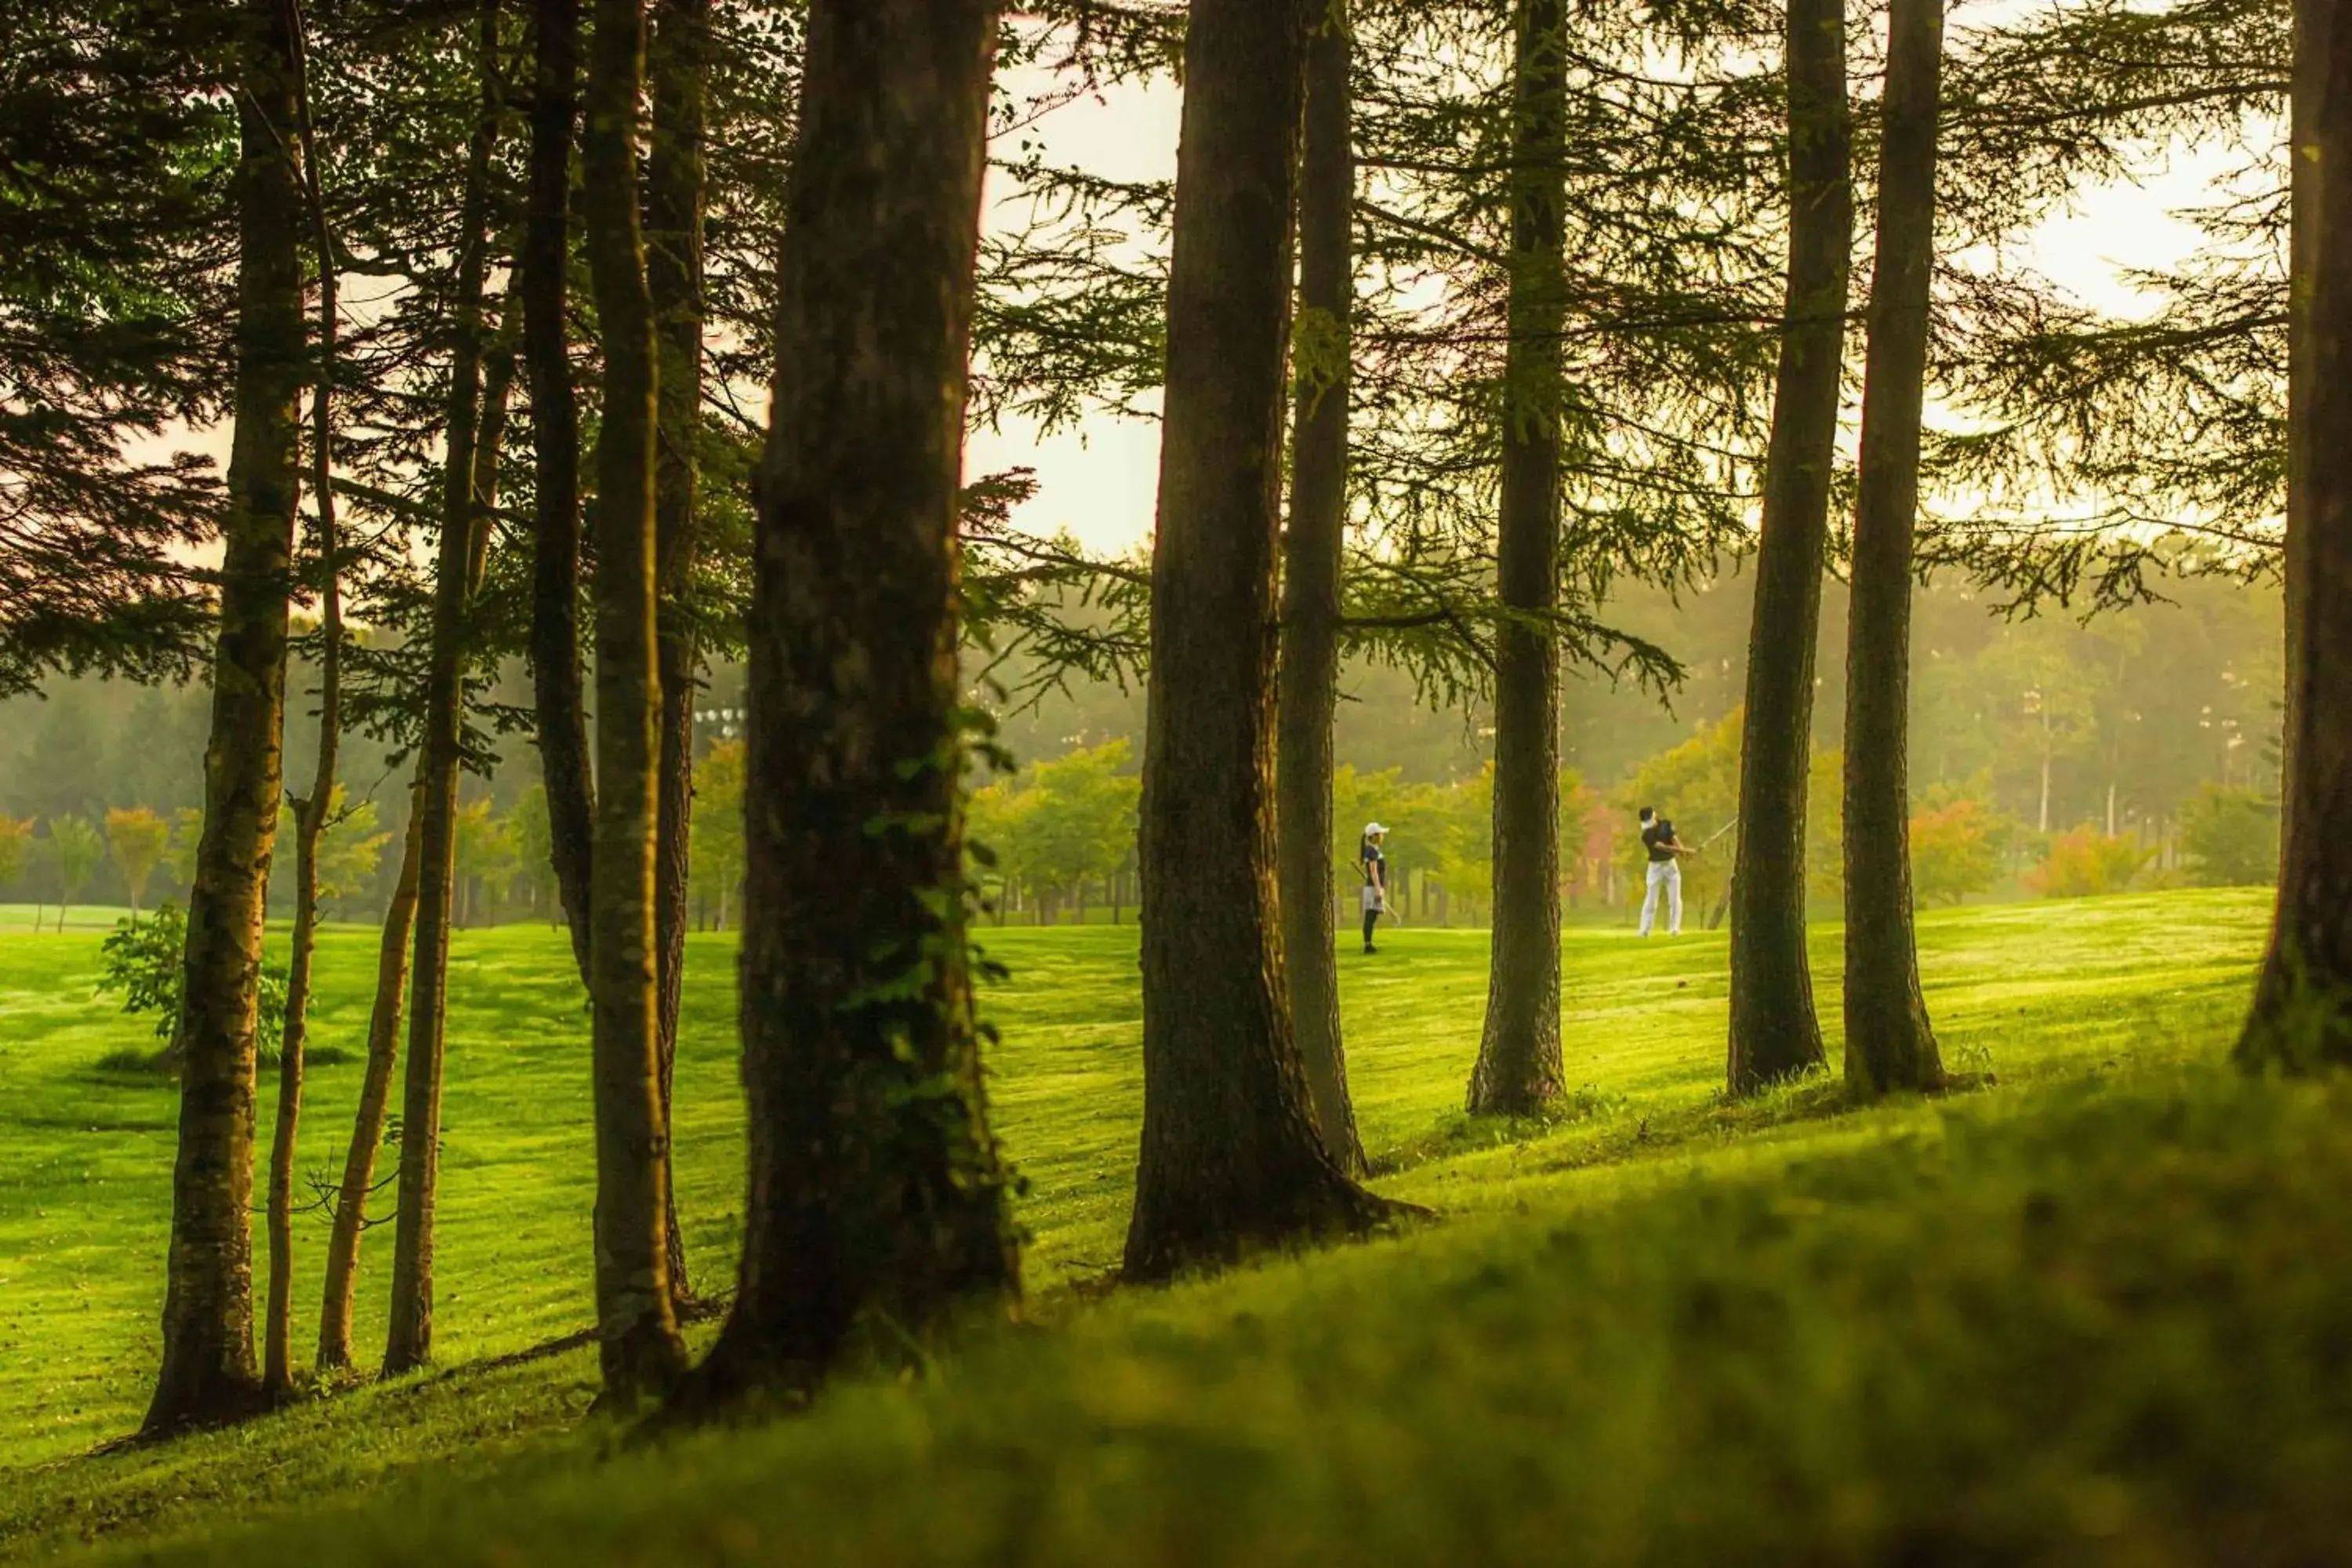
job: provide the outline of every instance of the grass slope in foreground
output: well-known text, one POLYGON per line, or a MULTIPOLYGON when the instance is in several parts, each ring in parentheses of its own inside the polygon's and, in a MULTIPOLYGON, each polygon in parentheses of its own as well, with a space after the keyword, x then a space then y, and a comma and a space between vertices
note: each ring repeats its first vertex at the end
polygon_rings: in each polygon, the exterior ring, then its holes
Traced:
MULTIPOLYGON (((772 1549, 772 1531, 840 1531, 845 1552, 866 1531, 879 1531, 877 1562, 899 1541, 905 1556, 929 1560, 905 1520, 864 1516, 850 1481, 809 1456, 870 1451, 877 1485, 907 1466, 910 1485, 943 1489, 942 1506, 920 1510, 942 1548, 1010 1549, 988 1521, 1025 1519, 1047 1555, 1129 1540, 1146 1555, 1194 1550, 1166 1531, 1208 1507, 1187 1491, 1185 1455, 1241 1466, 1274 1489, 1238 1483, 1201 1530, 1260 1530, 1249 1521, 1301 1511, 1302 1540, 1350 1540, 1353 1488, 1432 1509, 1435 1535, 1363 1538, 1392 1543, 1391 1556, 1432 1552, 1445 1532, 1467 1528, 1481 1495, 1453 1469, 1492 1466, 1495 1486, 1530 1489, 1486 1522, 1506 1535, 1589 1510, 1505 1438, 1538 1431, 1563 1465, 1599 1464, 1593 1484, 1616 1498, 1633 1458, 1622 1443, 1664 1444, 1644 1461, 1670 1491, 1717 1490, 1731 1455, 1675 1428, 1683 1386, 1724 1399, 1745 1388, 1757 1401, 1715 1437, 1758 1463, 1789 1448, 1789 1423, 1857 1431, 1853 1413, 1804 1381, 1838 1373, 1865 1392, 1916 1360, 1920 1394, 1957 1430, 1983 1426, 1999 1440, 2031 1447, 2047 1425, 1989 1414, 1985 1367, 1904 1337, 1930 1328, 1916 1301, 1893 1299, 1860 1312, 1805 1295, 1859 1290, 1868 1276, 1865 1241, 1884 1251, 1891 1274, 1918 1279, 1923 1300, 1942 1259, 1964 1258, 1942 1232, 1991 1203, 2006 1236, 2024 1211, 2019 1181, 2064 1205, 2072 1178, 2064 1156, 2085 1127, 2044 1130, 2046 1094, 2016 1087, 2034 1079, 2077 1079, 2124 1063, 2135 1086, 2067 1114, 2107 1119, 2096 1134, 2127 1157, 2147 1120, 2216 1100, 2199 1124, 2227 1144, 2238 1114, 2324 1125, 2325 1117, 2291 1094, 2242 1103, 2228 1080, 2180 1076, 2162 1064, 2213 1057, 2240 1004, 2261 924, 2259 899, 2210 894, 1938 916, 1927 928, 1931 980, 1949 1052, 1979 1062, 1989 1054, 2009 1087, 1963 1109, 1915 1107, 1794 1124, 1758 1138, 1741 1132, 1812 1108, 1818 1089, 1755 1110, 1720 1111, 1710 1104, 1723 1026, 1720 942, 1639 943, 1580 932, 1570 942, 1577 1059, 1591 1070, 1585 1121, 1489 1149, 1451 1114, 1474 1046, 1482 945, 1475 937, 1404 932, 1391 961, 1350 969, 1350 1021, 1370 1142, 1392 1156, 1419 1159, 1385 1184, 1403 1194, 1436 1202, 1458 1217, 1454 1226, 1393 1244, 1297 1263, 1086 1315, 1066 1335, 980 1345, 919 1393, 850 1389, 813 1421, 778 1429, 751 1445, 767 1455, 754 1497, 836 1500, 824 1518, 736 1507, 756 1554, 772 1549), (1162 1402, 1177 1451, 1099 1440, 1122 1427, 1088 1413, 1104 1392, 1132 1385, 1147 1405, 1162 1402), (1712 1306, 1684 1326, 1632 1287, 1664 1291, 1753 1274, 1761 1301, 1752 1323, 1736 1289, 1718 1324, 1712 1306), (1917 1186, 1948 1154, 1948 1144, 2009 1149, 2013 1143, 2050 1166, 2006 1182, 1958 1171, 1917 1186), (949 1507, 945 1499, 978 1481, 971 1455, 933 1454, 932 1440, 960 1430, 982 1447, 1003 1447, 1012 1493, 949 1507), (1562 1222, 1590 1238, 1591 1278, 1528 1269, 1562 1222), (1778 1192, 1769 1173, 1782 1163, 1857 1172, 1841 1196, 1778 1192), (1121 1491, 1100 1465, 1124 1475, 1139 1513, 1116 1508, 1088 1524, 1060 1518, 1082 1496, 1121 1491), (1227 1424, 1238 1434, 1287 1408, 1296 1425, 1221 1459, 1208 1436, 1227 1424), (1715 1339, 1726 1359, 1700 1382, 1654 1380, 1715 1339), (1748 1237, 1730 1223, 1759 1204, 1787 1234, 1748 1237), (1427 1292, 1453 1270, 1461 1310, 1427 1292), (1384 1464, 1360 1443, 1414 1456, 1409 1468, 1384 1464), (1486 1323, 1474 1305, 1490 1294, 1508 1322, 1486 1323), (1921 1191, 1949 1189, 1958 1202, 1918 1203, 1921 1191)), ((648 1499, 646 1518, 609 1518, 622 1470, 566 1481, 593 1439, 568 1433, 592 1369, 582 1356, 500 1368, 460 1369, 426 1381, 344 1396, 233 1435, 0 1476, 17 1495, 0 1518, 19 1548, 122 1525, 190 1537, 254 1510, 364 1487, 429 1464, 452 1482, 495 1474, 501 1510, 541 1477, 559 1514, 584 1505, 584 1528, 685 1530, 728 1508, 685 1499, 677 1518, 648 1499)), ((1050 1277, 1114 1252, 1134 1134, 1131 949, 1124 932, 1002 933, 1023 979, 998 995, 1010 1047, 998 1059, 1007 1137, 1041 1186, 1030 1216, 1050 1277)), ((509 1289, 571 1327, 583 1314, 577 1234, 549 1241, 553 1279, 494 1249, 445 1249, 446 1276, 469 1326, 463 1354, 517 1337, 498 1309, 509 1289)), ((532 1225, 561 1233, 577 1195, 561 1178, 560 1149, 503 1151, 501 1187, 517 1194, 505 1238, 528 1259, 532 1225)), ((478 1094, 522 1067, 539 1041, 487 1038, 453 1019, 453 1067, 469 1051, 478 1094)), ((2038 1322, 2031 1282, 2011 1279, 2000 1246, 1980 1258, 1982 1310, 2038 1322)), ((561 1004, 561 950, 532 974, 461 985, 461 1005, 480 1007, 486 994, 527 1017, 537 1006, 526 978, 554 990, 561 1004)), ((1874 1541, 1885 1519, 1913 1515, 1881 1495, 1867 1448, 1844 1525, 1874 1541)), ((525 1142, 562 1136, 523 1084, 506 1085, 525 1109, 511 1135, 525 1142)), ((16 1316, 10 1335, 29 1351, 71 1323, 28 1311, 16 1316)), ((504 946, 509 966, 543 933, 496 932, 476 939, 468 962, 504 946)), ((1675 1538, 1655 1517, 1628 1515, 1622 1541, 1656 1546, 1675 1538)), ((46 1374, 16 1355, 0 1358, 0 1378, 12 1391, 46 1374)), ((2069 1352, 2076 1386, 2106 1387, 2108 1368, 2069 1352)), ((2048 1502, 2012 1487, 2022 1521, 2051 1522, 2048 1502)), ((2105 1222, 2120 1198, 2085 1194, 2083 1213, 2105 1222)), ((1464 1537, 1460 1548, 1520 1553, 1503 1538, 1464 1537)), ((1792 1512, 1780 1522, 1801 1534, 1834 1523, 1792 1512)), ((686 1468, 716 1486, 727 1469, 705 1457, 686 1468)), ((1253 1552, 1286 1555, 1279 1537, 1251 1536, 1253 1552)), ((2292 1302, 2247 1292, 2255 1317, 2292 1302)), ((144 1348, 152 1319, 117 1325, 144 1348)), ((1762 1531, 1780 1505, 1751 1496, 1762 1531)), ((112 1256, 113 1267, 134 1277, 150 1260, 112 1256)), ((2201 1409, 2201 1393, 2177 1381, 2174 1393, 2201 1409)), ((1810 1460, 1785 1458, 1791 1479, 1810 1473, 1810 1460)), ((2333 1428, 2315 1420, 2304 1435, 2316 1443, 2333 1428)))

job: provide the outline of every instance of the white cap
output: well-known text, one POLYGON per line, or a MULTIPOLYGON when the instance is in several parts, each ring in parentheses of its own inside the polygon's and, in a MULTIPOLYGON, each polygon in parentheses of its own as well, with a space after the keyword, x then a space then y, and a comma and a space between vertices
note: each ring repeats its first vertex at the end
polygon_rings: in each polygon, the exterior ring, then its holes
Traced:
POLYGON ((1385 835, 1388 830, 1385 826, 1375 821, 1367 824, 1363 830, 1362 836, 1366 837, 1381 835, 1385 835))

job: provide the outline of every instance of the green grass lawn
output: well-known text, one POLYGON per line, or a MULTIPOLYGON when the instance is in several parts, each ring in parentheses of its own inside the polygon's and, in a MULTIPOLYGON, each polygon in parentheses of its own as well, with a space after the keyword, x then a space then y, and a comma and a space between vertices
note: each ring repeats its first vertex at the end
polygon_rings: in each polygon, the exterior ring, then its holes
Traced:
MULTIPOLYGON (((80 1457, 135 1424, 153 1369, 175 1102, 169 1087, 98 1071, 98 1059, 147 1033, 91 995, 96 934, 0 937, 0 1553, 108 1534, 296 1560, 773 1561, 787 1539, 813 1561, 1679 1560, 1716 1548, 1927 1561, 2080 1537, 2137 1562, 2206 1559, 2232 1528, 2281 1562, 2325 1521, 2310 1511, 2273 1529, 2262 1492, 2346 1458, 2340 1374, 2310 1376, 2319 1346, 2352 1347, 2342 1201, 2352 1190, 2344 1095, 2241 1084, 2219 1068, 2262 942, 2265 894, 2189 893, 1940 912, 1924 921, 1922 960, 1948 1065, 1997 1074, 1992 1092, 1841 1115, 1826 1082, 1734 1109, 1719 1103, 1727 955, 1720 935, 1643 942, 1627 932, 1577 929, 1567 938, 1570 1114, 1546 1127, 1486 1127, 1459 1115, 1485 994, 1484 934, 1403 928, 1342 968, 1353 1087, 1383 1190, 1437 1207, 1446 1222, 1403 1237, 1095 1306, 1057 1289, 1114 1265, 1130 1190, 1140 1083, 1132 928, 988 931, 1014 976, 986 1000, 1005 1041, 992 1061, 999 1129, 1030 1184, 1032 1326, 986 1334, 924 1385, 850 1384, 806 1421, 584 1468, 606 1434, 575 1420, 593 1387, 588 1356, 499 1361, 581 1327, 589 1313, 585 1026, 566 948, 543 928, 460 933, 454 960, 436 1320, 442 1373, 310 1404, 246 1429, 152 1449, 80 1457), (2244 1229, 2244 1212, 2277 1203, 2327 1233, 2298 1249, 2244 1229), (2257 1475, 2244 1422, 2274 1422, 2291 1450, 2257 1475), (2213 1468, 2210 1506, 2173 1497, 2186 1455, 2213 1468), (230 1527, 275 1521, 257 1545, 230 1527)), ((740 1205, 740 1105, 733 1077, 731 938, 694 939, 677 1086, 680 1197, 698 1279, 727 1283, 740 1205)), ((317 1040, 352 1049, 365 1023, 374 932, 331 928, 323 941, 317 1040)), ((313 1075, 303 1167, 324 1173, 341 1155, 357 1067, 313 1075)), ((323 1221, 305 1225, 297 1344, 311 1342, 323 1221)), ((1835 1058, 1837 930, 1822 928, 1815 958, 1835 1058)), ((363 1286, 362 1351, 381 1341, 382 1231, 363 1286)))

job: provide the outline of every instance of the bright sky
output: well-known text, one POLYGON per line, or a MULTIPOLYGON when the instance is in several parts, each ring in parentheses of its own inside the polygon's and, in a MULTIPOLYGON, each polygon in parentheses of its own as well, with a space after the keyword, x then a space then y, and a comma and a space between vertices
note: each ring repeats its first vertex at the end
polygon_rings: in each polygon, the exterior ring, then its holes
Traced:
MULTIPOLYGON (((1148 542, 1153 526, 1159 441, 1157 423, 1097 416, 1076 430, 1040 440, 1032 426, 1009 418, 1001 430, 977 432, 968 445, 966 473, 976 476, 1023 465, 1037 470, 1040 491, 1017 515, 1021 527, 1045 535, 1066 530, 1095 551, 1125 551, 1148 542)), ((2143 186, 2112 185, 2080 193, 2074 212, 2047 223, 2008 253, 2087 302, 2121 315, 2134 313, 2134 295, 2118 276, 2123 267, 2162 268, 2179 259, 2196 242, 2196 231, 2169 214, 2203 199, 2221 159, 2185 155, 2143 186)), ((1172 178, 1181 106, 1181 89, 1162 82, 1115 89, 1102 100, 1083 99, 1057 109, 1025 133, 1045 142, 1048 163, 1079 163, 1107 178, 1172 178)), ((225 427, 189 437, 178 431, 140 445, 139 456, 159 458, 188 445, 226 463, 229 433, 225 427)), ((991 178, 985 221, 993 228, 1018 229, 1025 205, 1003 178, 991 178)), ((1966 14, 1982 21, 2018 11, 2024 0, 1985 0, 1966 14)))
MULTIPOLYGON (((1087 546, 1103 551, 1124 550, 1147 542, 1153 527, 1159 431, 1155 423, 1097 416, 1078 430, 1039 441, 1034 429, 1009 418, 1002 430, 978 432, 968 447, 967 471, 974 476, 1024 465, 1037 470, 1040 491, 1016 519, 1030 532, 1051 533, 1066 529, 1087 546)), ((2162 268, 2180 259, 2198 241, 2197 230, 2170 214, 2203 201, 2222 158, 2184 155, 2142 186, 2115 184, 2083 191, 2073 212, 2054 217, 2009 250, 2007 258, 2050 279, 2084 302, 2123 316, 2135 313, 2135 293, 2119 276, 2125 268, 2162 268)), ((1165 82, 1148 87, 1118 89, 1103 100, 1083 100, 1055 110, 1027 134, 1045 141, 1048 163, 1081 163, 1100 174, 1121 179, 1173 177, 1181 91, 1165 82)), ((991 184, 989 223, 1017 229, 1023 205, 1000 179, 991 184)), ((1990 0, 1969 7, 1966 25, 2000 19, 2023 9, 2021 0, 1990 0)))

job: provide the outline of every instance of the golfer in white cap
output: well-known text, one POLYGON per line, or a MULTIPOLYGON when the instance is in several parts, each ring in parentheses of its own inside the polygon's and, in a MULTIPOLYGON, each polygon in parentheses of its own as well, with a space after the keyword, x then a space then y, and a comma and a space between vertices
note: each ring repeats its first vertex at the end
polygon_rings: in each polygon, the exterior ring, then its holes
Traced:
POLYGON ((1381 916, 1387 909, 1386 859, 1381 845, 1387 832, 1385 826, 1372 820, 1363 827, 1358 862, 1364 878, 1361 894, 1363 952, 1368 954, 1375 952, 1374 930, 1381 916))

